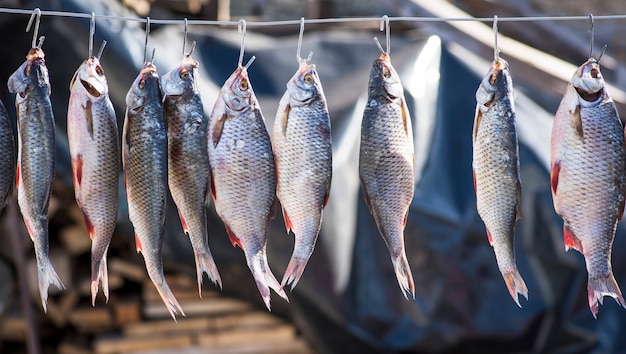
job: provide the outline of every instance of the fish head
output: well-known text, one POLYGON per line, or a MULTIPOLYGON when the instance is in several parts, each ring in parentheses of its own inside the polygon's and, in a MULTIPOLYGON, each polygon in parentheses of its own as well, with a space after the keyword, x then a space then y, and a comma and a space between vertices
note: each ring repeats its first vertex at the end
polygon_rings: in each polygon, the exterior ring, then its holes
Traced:
POLYGON ((318 96, 322 92, 322 88, 320 80, 314 64, 309 64, 304 60, 301 61, 299 69, 289 82, 288 81, 287 88, 292 100, 304 103, 318 96))
POLYGON ((45 62, 45 55, 42 49, 38 47, 33 47, 29 52, 26 57, 27 60, 11 75, 8 81, 8 88, 10 93, 17 93, 17 103, 25 100, 29 92, 36 87, 47 87, 49 92, 50 88, 48 72, 45 62))
POLYGON ((103 68, 101 66, 99 60, 95 57, 91 57, 84 61, 76 71, 70 83, 70 92, 77 84, 83 87, 90 99, 96 99, 108 95, 108 86, 103 68))
POLYGON ((241 66, 235 70, 227 80, 223 87, 221 92, 224 102, 228 108, 233 111, 240 111, 248 107, 253 106, 255 102, 255 98, 246 68, 241 66))
POLYGON ((580 105, 584 107, 593 106, 601 102, 603 99, 605 92, 605 83, 599 65, 595 59, 591 58, 589 60, 579 67, 571 81, 572 84, 578 95, 580 105))
POLYGON ((196 81, 198 70, 198 62, 196 61, 187 54, 179 67, 169 72, 161 77, 161 85, 164 96, 174 96, 172 97, 180 96, 185 92, 189 92, 198 93, 198 86, 196 81))
POLYGON ((379 58, 374 61, 370 74, 369 87, 368 91, 370 97, 384 97, 391 101, 394 101, 403 97, 403 89, 398 75, 391 63, 389 54, 383 53, 379 58))
POLYGON ((493 62, 488 72, 484 77, 476 93, 476 100, 480 107, 483 111, 489 108, 494 101, 501 97, 506 96, 508 92, 512 92, 512 81, 510 77, 508 62, 501 58, 499 58, 493 62))
POLYGON ((126 103, 129 109, 136 113, 142 109, 150 99, 157 98, 161 101, 161 91, 159 83, 159 78, 156 67, 151 63, 146 63, 132 85, 126 96, 126 103))

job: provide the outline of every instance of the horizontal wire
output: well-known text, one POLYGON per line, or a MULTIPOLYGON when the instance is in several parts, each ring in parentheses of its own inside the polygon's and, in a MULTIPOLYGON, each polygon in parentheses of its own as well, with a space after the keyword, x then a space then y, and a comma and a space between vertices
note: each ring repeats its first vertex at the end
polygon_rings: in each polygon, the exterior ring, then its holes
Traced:
MULTIPOLYGON (((454 22, 463 21, 486 22, 492 22, 494 18, 490 17, 475 18, 471 17, 454 17, 450 18, 432 17, 389 17, 389 21, 394 22, 404 21, 405 22, 454 22)), ((580 20, 589 21, 589 15, 582 15, 580 16, 539 16, 517 17, 498 17, 498 22, 518 22, 541 21, 565 21, 580 20)), ((340 23, 357 22, 366 22, 381 21, 381 17, 346 17, 342 18, 304 19, 304 23, 308 24, 340 23)), ((290 25, 300 25, 302 20, 281 20, 277 21, 254 21, 246 22, 246 26, 267 26, 290 25)), ((41 15, 46 16, 69 17, 91 19, 92 14, 70 12, 41 10, 41 15)), ((239 21, 194 20, 192 20, 194 19, 187 20, 188 25, 238 25, 239 21)), ((95 18, 100 19, 115 20, 137 22, 147 22, 146 18, 103 15, 95 15, 95 18)), ((156 19, 150 18, 150 24, 184 24, 184 19, 156 19)), ((35 13, 35 10, 18 9, 8 8, 0 8, 0 13, 23 14, 31 15, 35 13)), ((594 15, 592 20, 626 19, 626 15, 594 15)))

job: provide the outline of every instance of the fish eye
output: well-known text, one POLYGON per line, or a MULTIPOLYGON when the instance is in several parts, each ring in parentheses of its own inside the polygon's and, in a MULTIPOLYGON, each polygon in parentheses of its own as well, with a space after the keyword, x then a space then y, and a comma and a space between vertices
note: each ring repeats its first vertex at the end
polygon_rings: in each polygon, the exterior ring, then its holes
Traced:
POLYGON ((242 80, 239 85, 239 89, 242 91, 247 91, 249 87, 248 82, 246 80, 242 80))
POLYGON ((179 75, 181 79, 185 80, 189 78, 189 74, 187 70, 186 69, 182 69, 184 70, 181 70, 180 75, 179 75))
POLYGON ((496 85, 497 81, 497 76, 495 73, 490 76, 489 83, 492 85, 496 85))
POLYGON ((388 67, 387 66, 383 66, 382 74, 383 78, 387 79, 388 78, 391 76, 391 73, 388 67))
POLYGON ((590 71, 590 73, 591 77, 595 79, 597 79, 600 75, 599 69, 595 68, 590 71))
POLYGON ((142 90, 145 85, 145 79, 143 78, 141 78, 138 87, 139 85, 140 90, 141 88, 142 90))
POLYGON ((312 84, 313 82, 313 78, 311 74, 306 74, 304 78, 304 82, 307 84, 312 84))
POLYGON ((95 68, 95 70, 97 74, 97 75, 102 76, 104 75, 104 72, 101 66, 99 65, 98 64, 95 68))

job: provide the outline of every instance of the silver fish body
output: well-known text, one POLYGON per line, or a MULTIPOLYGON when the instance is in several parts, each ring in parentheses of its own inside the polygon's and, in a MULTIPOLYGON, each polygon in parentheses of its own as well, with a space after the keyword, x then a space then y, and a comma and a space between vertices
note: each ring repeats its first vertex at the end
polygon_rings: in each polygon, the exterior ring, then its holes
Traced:
POLYGON ((519 175, 518 141, 516 132, 512 82, 506 61, 499 57, 492 65, 489 71, 482 81, 476 93, 477 104, 473 132, 473 168, 477 207, 478 212, 485 224, 489 241, 494 250, 498 266, 513 299, 520 307, 518 293, 528 298, 528 290, 516 266, 514 254, 514 227, 521 214, 521 185, 519 175))
POLYGON ((0 151, 3 151, 0 155, 0 210, 5 207, 11 195, 15 181, 16 159, 16 154, 12 126, 6 109, 2 102, 0 102, 0 151))
POLYGON ((70 84, 70 95, 67 126, 76 201, 81 209, 86 227, 92 241, 91 284, 92 304, 94 304, 100 281, 107 301, 109 297, 107 263, 107 251, 116 226, 118 207, 118 183, 120 168, 120 145, 117 122, 114 110, 108 95, 108 85, 99 61, 95 56, 84 61, 76 72, 70 84))
POLYGON ((287 89, 280 102, 273 128, 272 145, 275 158, 277 175, 277 196, 281 204, 287 232, 292 231, 295 235, 295 244, 292 256, 282 281, 282 287, 290 283, 292 290, 298 282, 313 251, 321 226, 323 210, 329 198, 332 172, 332 152, 329 114, 321 83, 314 65, 308 64, 302 59, 299 69, 287 84, 287 89))
POLYGON ((167 136, 162 101, 162 96, 156 67, 148 62, 133 83, 126 97, 127 106, 122 139, 122 157, 126 191, 128 200, 129 216, 135 230, 137 249, 143 255, 148 274, 173 318, 178 314, 184 314, 167 283, 164 275, 162 257, 162 246, 165 228, 167 193, 167 136))
POLYGON ((211 173, 211 188, 217 213, 224 223, 232 243, 242 248, 258 289, 268 309, 270 309, 270 288, 274 289, 282 298, 288 299, 269 267, 266 254, 266 235, 268 222, 275 206, 276 181, 274 160, 270 140, 260 108, 249 81, 246 68, 240 66, 231 75, 222 87, 209 119, 208 148, 211 173))
POLYGON ((47 310, 48 287, 52 283, 60 289, 64 288, 50 261, 49 254, 48 210, 55 174, 55 123, 50 98, 50 87, 47 68, 45 65, 44 54, 41 48, 35 47, 30 50, 27 56, 27 60, 10 76, 8 83, 9 92, 16 93, 16 108, 18 116, 18 162, 17 175, 18 203, 30 236, 34 243, 37 263, 40 294, 44 311, 47 310))
POLYGON ((208 154, 207 149, 207 137, 208 119, 205 115, 197 84, 198 68, 197 62, 187 55, 180 66, 161 77, 161 83, 164 95, 164 108, 167 124, 168 146, 168 183, 173 199, 177 206, 184 231, 188 234, 194 251, 197 274, 198 287, 201 295, 201 289, 203 273, 207 274, 210 280, 222 287, 221 279, 208 244, 207 219, 206 209, 210 201, 210 178, 208 154))
POLYGON ((588 301, 591 312, 595 317, 604 296, 610 296, 616 299, 622 307, 626 307, 623 296, 613 275, 611 264, 611 249, 617 225, 623 214, 626 189, 626 150, 624 136, 624 129, 613 101, 608 92, 597 62, 592 58, 580 66, 569 83, 554 119, 551 140, 551 183, 554 206, 556 211, 564 220, 564 241, 566 250, 573 247, 584 255, 588 275, 588 301))
POLYGON ((388 54, 382 54, 380 58, 375 60, 370 75, 368 101, 364 112, 361 129, 361 140, 359 160, 359 172, 364 198, 376 222, 378 228, 388 248, 399 285, 405 297, 410 293, 414 296, 414 284, 404 245, 404 231, 414 190, 414 148, 411 121, 399 77, 392 65, 388 54))

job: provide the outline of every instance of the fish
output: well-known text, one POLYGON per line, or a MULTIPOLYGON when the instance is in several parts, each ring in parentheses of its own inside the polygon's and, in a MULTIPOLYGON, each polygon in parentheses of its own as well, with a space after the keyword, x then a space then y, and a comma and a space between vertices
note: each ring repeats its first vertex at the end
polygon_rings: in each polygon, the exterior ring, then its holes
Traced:
POLYGON ((623 217, 626 188, 626 151, 623 126, 613 100, 609 94, 598 63, 593 57, 578 67, 569 83, 555 115, 551 136, 550 177, 554 209, 564 222, 564 240, 565 250, 574 249, 583 254, 588 274, 588 305, 595 318, 604 296, 613 297, 622 307, 626 307, 621 291, 614 277, 611 264, 611 250, 618 221, 623 217))
POLYGON ((8 201, 12 194, 15 181, 16 157, 15 145, 12 127, 9 116, 3 103, 0 100, 0 151, 3 151, 0 155, 0 211, 7 205, 8 201))
POLYGON ((208 146, 211 180, 211 190, 216 211, 225 225, 228 236, 233 246, 239 246, 244 252, 248 266, 255 280, 258 289, 268 310, 271 310, 270 301, 270 288, 287 301, 287 296, 269 267, 266 252, 266 240, 267 226, 276 209, 276 181, 275 164, 270 139, 260 107, 249 80, 247 69, 249 63, 246 67, 239 65, 226 81, 220 91, 209 118, 208 146))
POLYGON ((528 289, 516 266, 514 250, 514 230, 516 222, 521 216, 521 185, 519 173, 518 141, 515 125, 515 113, 513 95, 513 86, 508 64, 503 58, 497 58, 492 64, 487 74, 482 80, 476 93, 476 108, 473 131, 473 160, 472 164, 477 207, 478 212, 486 227, 489 242, 495 253, 497 264, 511 296, 520 308, 519 293, 528 299, 528 289))
POLYGON ((70 152, 75 198, 82 212, 85 226, 92 241, 91 254, 91 285, 92 305, 94 305, 100 282, 107 302, 109 298, 107 260, 108 248, 116 226, 118 207, 118 183, 120 168, 120 145, 116 115, 108 93, 108 84, 102 67, 98 58, 93 56, 84 61, 75 72, 70 84, 70 96, 67 117, 67 129, 70 152))
POLYGON ((185 56, 180 66, 161 77, 161 84, 164 96, 163 103, 167 125, 168 145, 168 182, 172 197, 178 209, 180 218, 184 231, 190 238, 194 252, 197 274, 198 289, 201 297, 203 273, 207 274, 211 281, 222 288, 222 282, 216 265, 208 245, 207 216, 207 208, 211 199, 210 193, 209 164, 207 145, 208 118, 204 113, 203 105, 198 88, 198 63, 192 58, 189 53, 185 56))
POLYGON ((148 274, 173 319, 176 320, 176 315, 185 315, 165 279, 162 258, 162 246, 164 237, 167 200, 167 178, 168 174, 166 125, 162 103, 162 95, 157 69, 151 62, 147 62, 134 81, 126 96, 126 109, 122 140, 122 157, 125 186, 128 201, 129 217, 135 231, 136 249, 144 258, 148 274))
POLYGON ((44 53, 40 44, 30 49, 24 62, 8 79, 8 91, 15 94, 15 102, 18 119, 18 160, 16 175, 18 195, 18 204, 31 240, 34 242, 38 275, 38 285, 43 308, 47 313, 48 286, 53 285, 60 289, 65 289, 49 258, 48 210, 55 176, 56 153, 55 148, 55 121, 49 96, 51 91, 44 53))
POLYGON ((414 150, 412 126, 410 117, 399 76, 393 67, 388 53, 384 52, 374 61, 369 78, 368 97, 362 120, 359 160, 359 174, 364 198, 389 251, 398 283, 406 299, 410 293, 415 298, 415 288, 412 273, 406 255, 404 243, 404 232, 414 191, 414 150))
POLYGON ((273 127, 272 142, 277 174, 277 197, 282 207, 283 215, 288 234, 291 230, 295 236, 294 250, 281 283, 281 288, 290 283, 292 291, 298 282, 314 249, 321 226, 323 210, 329 199, 332 174, 331 124, 327 105, 322 86, 315 65, 308 64, 306 60, 301 60, 297 71, 286 85, 287 89, 280 101, 273 127))

